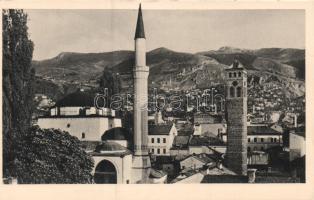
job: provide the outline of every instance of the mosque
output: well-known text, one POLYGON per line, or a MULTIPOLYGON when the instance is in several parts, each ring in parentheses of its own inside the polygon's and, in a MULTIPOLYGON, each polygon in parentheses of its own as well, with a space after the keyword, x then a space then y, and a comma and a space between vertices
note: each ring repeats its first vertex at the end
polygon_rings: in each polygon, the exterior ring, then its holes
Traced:
MULTIPOLYGON (((75 136, 81 140, 87 152, 91 155, 94 160, 94 168, 92 173, 94 178, 94 183, 121 183, 125 184, 144 183, 165 183, 168 175, 151 167, 151 162, 148 149, 148 111, 147 107, 148 101, 148 84, 149 68, 146 64, 146 42, 141 6, 139 8, 135 36, 135 61, 133 69, 134 89, 133 126, 133 134, 128 130, 122 127, 121 119, 117 117, 114 110, 107 108, 96 108, 94 102, 95 96, 83 91, 78 91, 67 96, 56 103, 50 110, 49 116, 38 117, 38 125, 42 128, 54 128, 64 130, 75 136)), ((227 136, 229 141, 227 146, 226 161, 226 165, 236 173, 246 176, 247 172, 247 129, 246 125, 247 105, 247 73, 236 60, 231 67, 225 71, 226 76, 227 98, 227 136)))
POLYGON ((151 169, 150 157, 149 157, 147 144, 148 140, 148 112, 146 108, 148 99, 148 82, 149 68, 146 64, 146 41, 142 13, 140 4, 138 12, 138 16, 135 35, 135 65, 133 70, 134 86, 134 130, 133 138, 127 129, 121 127, 121 119, 117 118, 114 110, 107 108, 97 109, 94 104, 94 96, 83 91, 78 91, 65 97, 57 102, 53 108, 51 108, 49 116, 41 117, 38 120, 38 125, 42 128, 54 128, 66 131, 80 139, 86 146, 86 150, 94 158, 94 167, 93 171, 95 183, 122 183, 126 184, 133 183, 155 183, 164 181, 166 175, 158 172, 157 170, 151 169))

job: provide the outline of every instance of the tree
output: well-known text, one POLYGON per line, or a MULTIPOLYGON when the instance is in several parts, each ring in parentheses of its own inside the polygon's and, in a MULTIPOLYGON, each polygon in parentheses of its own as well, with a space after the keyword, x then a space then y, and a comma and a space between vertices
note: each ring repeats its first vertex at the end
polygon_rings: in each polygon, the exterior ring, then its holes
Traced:
POLYGON ((24 134, 17 143, 16 150, 16 172, 18 183, 64 183, 91 183, 92 176, 91 172, 94 164, 91 156, 86 153, 82 147, 80 141, 75 137, 70 135, 69 133, 54 129, 41 129, 37 126, 35 126, 30 128, 27 134, 24 134))
POLYGON ((111 70, 105 69, 101 78, 100 79, 99 84, 100 88, 108 88, 108 95, 111 96, 120 92, 121 88, 121 83, 120 78, 118 73, 115 73, 111 70))
POLYGON ((19 138, 21 133, 24 133, 30 127, 33 107, 33 97, 34 95, 32 87, 35 72, 31 67, 33 48, 33 42, 28 38, 27 15, 21 10, 17 10, 12 9, 8 10, 3 10, 2 17, 3 27, 3 94, 2 92, 3 100, 3 171, 4 177, 13 176, 15 175, 15 167, 14 162, 16 154, 15 153, 15 143, 19 138))

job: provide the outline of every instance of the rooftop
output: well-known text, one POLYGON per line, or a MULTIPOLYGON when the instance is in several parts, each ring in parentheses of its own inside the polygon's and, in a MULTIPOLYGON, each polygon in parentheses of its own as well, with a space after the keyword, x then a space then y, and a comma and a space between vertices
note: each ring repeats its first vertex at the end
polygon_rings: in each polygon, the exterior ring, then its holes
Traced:
POLYGON ((247 129, 247 134, 250 135, 281 135, 281 133, 280 132, 273 129, 268 126, 264 125, 260 126, 248 126, 247 129))
POLYGON ((157 125, 153 124, 149 124, 148 129, 148 135, 169 135, 171 128, 172 128, 173 124, 159 124, 157 125))
POLYGON ((293 133, 297 135, 301 136, 305 138, 305 127, 303 126, 301 127, 294 128, 290 131, 293 133))
POLYGON ((188 134, 187 136, 183 135, 179 135, 174 137, 173 146, 172 148, 186 148, 188 147, 189 139, 190 141, 190 137, 188 134))
POLYGON ((189 146, 225 146, 226 144, 218 138, 202 136, 195 135, 193 136, 192 137, 190 141, 189 146))
POLYGON ((102 143, 97 146, 96 147, 94 151, 94 152, 91 153, 92 156, 100 156, 104 155, 109 156, 121 156, 128 155, 132 154, 132 152, 126 148, 119 144, 115 142, 113 142, 103 141, 102 143))

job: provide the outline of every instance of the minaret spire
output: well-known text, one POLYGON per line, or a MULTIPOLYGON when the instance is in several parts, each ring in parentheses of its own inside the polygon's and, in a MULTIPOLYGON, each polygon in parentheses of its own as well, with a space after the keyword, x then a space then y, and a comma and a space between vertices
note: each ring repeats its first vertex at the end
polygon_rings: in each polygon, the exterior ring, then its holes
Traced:
POLYGON ((139 8, 137 22, 135 35, 135 39, 140 38, 145 38, 144 24, 143 21, 141 6, 141 5, 140 3, 139 8))
POLYGON ((146 41, 144 31, 144 26, 143 22, 141 8, 141 4, 139 8, 135 38, 135 61, 133 69, 134 87, 133 120, 134 126, 133 125, 134 139, 134 151, 132 163, 132 182, 137 183, 144 183, 148 181, 150 170, 151 165, 147 147, 148 143, 148 111, 147 107, 148 103, 148 84, 149 68, 146 64, 146 41))

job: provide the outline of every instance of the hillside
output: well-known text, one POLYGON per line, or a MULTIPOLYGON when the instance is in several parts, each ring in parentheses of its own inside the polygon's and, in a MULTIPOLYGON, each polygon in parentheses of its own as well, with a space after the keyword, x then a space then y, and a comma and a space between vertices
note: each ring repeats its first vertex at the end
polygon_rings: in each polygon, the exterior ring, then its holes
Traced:
POLYGON ((50 77, 54 79, 61 80, 65 80, 69 82, 79 80, 83 81, 87 81, 94 78, 99 76, 103 72, 104 68, 116 65, 124 60, 129 58, 133 55, 133 51, 113 51, 115 52, 99 53, 80 53, 64 52, 53 58, 41 61, 33 61, 33 66, 35 67, 37 75, 45 77, 50 77))
MULTIPOLYGON (((194 54, 189 53, 177 52, 164 48, 158 48, 147 53, 147 64, 150 68, 149 86, 165 90, 189 90, 195 88, 204 88, 223 84, 224 80, 224 75, 223 70, 231 65, 236 56, 248 71, 250 83, 264 84, 267 83, 277 84, 289 91, 289 95, 297 96, 304 95, 305 89, 304 83, 305 55, 305 51, 297 49, 283 49, 275 48, 252 50, 243 49, 228 47, 223 47, 217 50, 202 52, 194 54)), ((116 52, 98 53, 62 53, 51 59, 40 61, 34 61, 33 64, 36 70, 36 75, 41 77, 45 80, 58 86, 59 94, 66 94, 68 90, 65 88, 80 87, 85 84, 90 87, 97 87, 98 80, 102 75, 104 70, 108 69, 118 77, 122 85, 123 92, 132 90, 133 83, 132 72, 134 64, 134 57, 132 51, 114 51, 116 52)), ((39 85, 37 91, 41 91, 39 85)), ((49 85, 47 82, 42 85, 49 85)))

